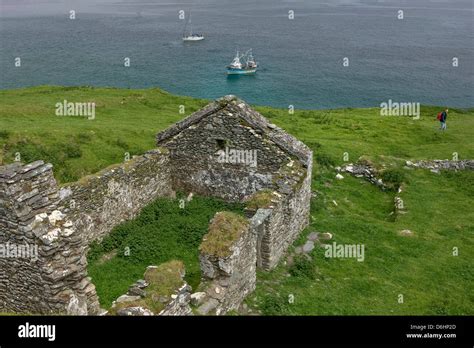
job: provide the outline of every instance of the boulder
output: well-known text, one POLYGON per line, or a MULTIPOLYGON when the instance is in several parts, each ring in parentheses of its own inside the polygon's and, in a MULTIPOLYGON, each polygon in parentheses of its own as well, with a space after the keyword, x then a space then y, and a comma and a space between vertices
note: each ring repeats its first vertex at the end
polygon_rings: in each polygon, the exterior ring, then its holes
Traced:
POLYGON ((204 301, 207 295, 205 292, 197 292, 192 294, 191 295, 191 304, 195 306, 197 306, 201 305, 204 301))
POLYGON ((138 307, 131 307, 123 308, 117 311, 117 315, 122 316, 152 316, 155 314, 146 308, 137 306, 138 307))
POLYGON ((141 288, 140 288, 136 286, 133 286, 129 288, 128 293, 129 295, 136 296, 145 297, 146 295, 146 291, 141 288))
POLYGON ((198 314, 202 315, 206 315, 214 309, 216 308, 219 303, 218 300, 211 298, 210 299, 202 304, 197 310, 198 314))
POLYGON ((319 234, 319 239, 325 240, 329 240, 332 239, 333 235, 331 233, 327 232, 325 233, 323 233, 319 234))
POLYGON ((314 242, 312 241, 307 241, 303 246, 303 252, 307 253, 311 252, 314 248, 314 242))
POLYGON ((308 235, 307 239, 310 241, 314 241, 318 239, 318 237, 319 233, 317 232, 312 232, 308 235))
POLYGON ((404 230, 403 230, 398 233, 400 236, 404 236, 409 237, 414 236, 414 233, 410 230, 406 229, 404 230))
POLYGON ((121 295, 116 301, 116 303, 121 303, 135 301, 139 300, 142 298, 139 296, 135 296, 125 295, 121 295))
POLYGON ((142 289, 148 286, 149 285, 145 280, 142 279, 138 280, 135 284, 135 286, 141 289, 142 289))

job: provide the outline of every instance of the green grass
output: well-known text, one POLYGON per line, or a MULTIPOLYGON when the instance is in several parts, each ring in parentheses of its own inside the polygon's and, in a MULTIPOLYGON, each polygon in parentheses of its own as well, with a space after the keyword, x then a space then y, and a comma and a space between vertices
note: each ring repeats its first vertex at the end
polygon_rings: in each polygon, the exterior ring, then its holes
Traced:
POLYGON ((388 215, 393 208, 393 194, 385 193, 365 182, 349 177, 341 181, 335 181, 331 172, 324 180, 314 182, 322 192, 321 202, 312 205, 313 223, 294 245, 303 244, 307 233, 314 230, 334 233, 333 241, 339 244, 363 244, 365 248, 365 262, 358 262, 354 259, 330 259, 324 257, 324 248, 313 250, 311 266, 307 265, 304 274, 295 273, 295 266, 286 266, 282 264, 272 272, 259 274, 260 281, 257 290, 248 301, 267 314, 342 315, 434 315, 473 314, 474 308, 472 257, 474 252, 472 200, 474 173, 460 173, 450 180, 447 175, 438 176, 425 171, 408 172, 411 183, 401 195, 408 213, 391 222, 388 215), (401 237, 396 232, 408 228, 415 233, 415 237, 401 237), (468 186, 464 193, 454 189, 456 179, 468 186), (455 257, 452 253, 453 247, 459 247, 459 256, 455 257), (322 181, 333 183, 331 188, 323 188, 322 181), (403 294, 404 304, 398 304, 398 294, 403 294), (291 293, 294 297, 294 304, 289 304, 288 297, 291 293), (331 200, 338 202, 336 207, 331 200))
POLYGON ((207 102, 190 98, 173 96, 159 89, 137 90, 126 90, 110 88, 70 87, 36 87, 26 89, 0 91, 1 106, 0 111, 0 163, 7 163, 13 161, 16 153, 20 153, 23 162, 29 162, 40 159, 50 162, 55 166, 55 176, 61 182, 75 181, 86 175, 94 173, 114 163, 123 162, 126 152, 131 156, 145 152, 155 146, 154 136, 160 131, 183 117, 179 112, 180 105, 184 105, 186 116, 204 106, 207 102), (72 102, 96 102, 96 120, 89 120, 85 117, 55 116, 55 104, 65 100, 72 102))
POLYGON ((195 196, 191 202, 185 204, 184 208, 180 208, 180 199, 161 198, 144 208, 137 218, 119 225, 100 243, 92 243, 88 256, 88 272, 96 286, 100 302, 104 308, 108 308, 117 297, 125 293, 134 282, 142 278, 147 266, 152 265, 158 265, 175 259, 183 261, 186 273, 185 280, 195 289, 199 284, 201 278, 198 255, 198 249, 203 237, 207 233, 209 222, 218 211, 231 211, 243 215, 243 206, 239 204, 228 204, 216 199, 195 196))
MULTIPOLYGON (((365 262, 358 262, 353 259, 326 259, 322 248, 312 252, 312 262, 298 259, 293 266, 281 264, 272 272, 259 272, 257 289, 246 302, 266 314, 336 315, 397 314, 474 314, 474 281, 472 256, 474 252, 473 172, 433 174, 425 170, 408 170, 403 168, 404 160, 451 159, 456 152, 460 159, 474 159, 474 110, 450 109, 447 132, 439 132, 435 114, 442 108, 423 106, 420 120, 403 117, 380 116, 378 108, 298 111, 291 115, 285 110, 263 107, 255 108, 273 122, 306 143, 314 151, 313 190, 320 194, 312 201, 310 226, 294 244, 301 245, 310 231, 332 232, 336 243, 365 244, 365 262), (362 156, 379 168, 387 167, 386 178, 392 181, 394 190, 402 182, 403 190, 401 194, 407 213, 392 216, 394 191, 384 192, 363 180, 344 174, 345 180, 335 180, 334 166, 344 164, 344 154, 352 163, 362 156), (397 232, 407 228, 415 232, 413 237, 400 237, 397 232), (452 247, 459 247, 459 256, 452 256, 452 247), (398 304, 398 294, 403 294, 404 304, 398 304), (289 294, 294 295, 294 303, 288 303, 289 294)), ((20 152, 25 162, 41 159, 54 163, 56 176, 60 182, 72 181, 123 160, 124 153, 138 154, 154 147, 154 134, 205 105, 206 101, 170 95, 157 89, 144 90, 62 87, 36 87, 27 89, 0 91, 0 161, 11 162, 16 152, 20 152), (54 104, 65 99, 72 101, 95 101, 98 105, 95 120, 54 116, 54 104), (180 104, 187 106, 185 116, 178 113, 180 104)), ((109 304, 135 281, 142 277, 146 265, 176 259, 183 260, 194 285, 198 281, 197 248, 215 211, 201 204, 195 207, 195 216, 204 215, 198 233, 183 232, 194 231, 185 218, 175 214, 150 228, 140 227, 139 219, 128 223, 136 233, 125 233, 122 249, 132 234, 137 237, 145 251, 154 231, 166 235, 161 245, 164 255, 134 261, 118 256, 100 265, 93 262, 89 267, 103 304, 109 304), (192 243, 184 238, 182 234, 191 236, 192 243)), ((144 211, 145 215, 155 209, 173 209, 153 205, 144 211)))
POLYGON ((267 108, 258 108, 260 112, 310 146, 315 153, 315 167, 313 171, 313 189, 319 192, 318 198, 312 201, 311 224, 294 245, 302 245, 310 231, 332 232, 338 244, 365 244, 365 262, 358 262, 354 259, 329 259, 324 257, 324 249, 318 248, 312 252, 312 261, 296 260, 293 266, 281 264, 273 272, 259 272, 257 289, 247 300, 248 304, 264 314, 283 315, 470 315, 474 314, 474 274, 472 256, 474 252, 474 173, 468 171, 455 173, 447 172, 437 175, 425 170, 404 170, 402 163, 409 159, 451 159, 455 151, 461 159, 474 159, 474 111, 451 110, 448 120, 448 133, 439 133, 435 119, 437 107, 422 107, 421 121, 403 117, 380 117, 377 109, 314 111, 300 111, 293 115, 267 108), (385 178, 395 190, 401 182, 404 190, 401 194, 407 213, 392 218, 394 192, 384 192, 363 180, 344 174, 345 180, 334 180, 336 172, 331 166, 342 165, 345 151, 349 156, 349 161, 354 162, 361 156, 368 158, 378 167, 386 165, 385 178), (396 234, 402 229, 410 229, 415 233, 415 237, 403 237, 396 234), (453 247, 459 248, 459 256, 453 256, 453 247), (404 303, 398 304, 399 294, 403 294, 404 303), (289 294, 294 295, 294 303, 289 303, 289 294))

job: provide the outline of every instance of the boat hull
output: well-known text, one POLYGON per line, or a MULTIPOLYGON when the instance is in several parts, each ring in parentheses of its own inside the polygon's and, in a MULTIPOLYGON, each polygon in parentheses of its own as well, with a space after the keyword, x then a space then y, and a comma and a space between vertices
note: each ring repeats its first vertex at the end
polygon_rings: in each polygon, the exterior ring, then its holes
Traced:
POLYGON ((185 37, 181 40, 186 41, 200 41, 204 40, 204 37, 185 37))
POLYGON ((227 68, 227 74, 230 75, 246 75, 255 74, 257 70, 257 68, 247 69, 241 69, 231 68, 227 68))

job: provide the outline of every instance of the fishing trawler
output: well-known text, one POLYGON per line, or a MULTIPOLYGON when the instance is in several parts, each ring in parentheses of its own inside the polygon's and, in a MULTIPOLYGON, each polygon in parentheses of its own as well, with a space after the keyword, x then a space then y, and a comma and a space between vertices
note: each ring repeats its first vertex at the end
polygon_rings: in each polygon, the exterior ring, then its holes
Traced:
POLYGON ((185 41, 199 41, 204 40, 204 36, 202 34, 194 33, 193 30, 191 20, 191 14, 190 12, 188 19, 185 24, 185 27, 183 32, 183 36, 182 40, 185 41), (190 29, 189 33, 186 33, 186 31, 188 24, 190 28, 190 29))
POLYGON ((236 55, 231 63, 227 67, 227 75, 239 75, 252 74, 256 73, 258 66, 254 59, 252 53, 251 49, 244 53, 245 54, 240 55, 239 51, 237 51, 236 55), (245 60, 245 64, 242 64, 241 59, 245 60))

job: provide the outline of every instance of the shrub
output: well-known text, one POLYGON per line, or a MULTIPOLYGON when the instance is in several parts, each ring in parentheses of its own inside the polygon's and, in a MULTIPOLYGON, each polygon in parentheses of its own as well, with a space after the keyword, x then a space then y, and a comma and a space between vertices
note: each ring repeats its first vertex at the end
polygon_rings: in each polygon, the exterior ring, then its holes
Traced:
POLYGON ((401 185, 406 179, 405 173, 401 169, 395 168, 391 168, 386 170, 381 173, 381 178, 382 180, 388 188, 392 190, 397 191, 401 185))
POLYGON ((328 155, 323 153, 318 153, 316 156, 316 162, 321 166, 326 167, 333 166, 335 165, 335 161, 328 155))
POLYGON ((93 138, 91 134, 83 132, 84 133, 80 133, 76 135, 78 142, 83 144, 86 143, 91 142, 93 138))
POLYGON ((287 299, 282 298, 274 294, 266 294, 268 295, 264 296, 262 301, 260 305, 260 309, 261 309, 263 314, 266 315, 280 315, 284 314, 287 310, 288 305, 287 300, 287 299))
POLYGON ((0 139, 6 139, 4 140, 8 139, 8 138, 10 134, 11 133, 5 130, 0 130, 0 139))
POLYGON ((361 165, 365 165, 370 167, 374 167, 374 163, 373 162, 370 158, 369 156, 362 156, 358 159, 357 163, 361 165))
POLYGON ((64 150, 63 149, 66 158, 79 158, 82 156, 82 152, 79 145, 76 143, 70 143, 62 145, 64 150))
POLYGON ((300 255, 296 257, 295 257, 293 265, 290 267, 289 272, 292 276, 297 277, 304 277, 310 279, 315 279, 316 271, 316 267, 314 263, 309 259, 306 256, 300 255))
POLYGON ((117 138, 115 141, 115 145, 125 150, 127 150, 129 147, 127 143, 124 139, 120 138, 117 138))

